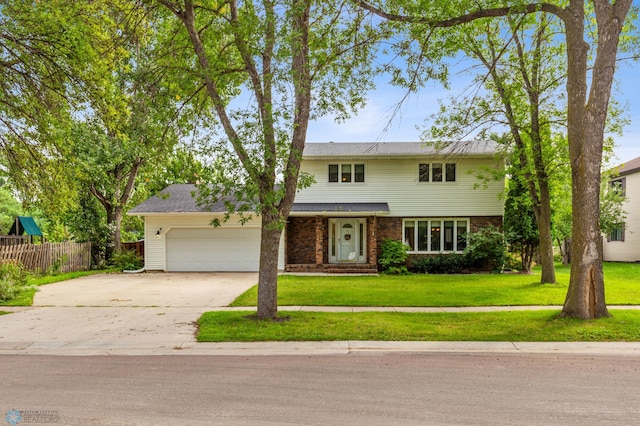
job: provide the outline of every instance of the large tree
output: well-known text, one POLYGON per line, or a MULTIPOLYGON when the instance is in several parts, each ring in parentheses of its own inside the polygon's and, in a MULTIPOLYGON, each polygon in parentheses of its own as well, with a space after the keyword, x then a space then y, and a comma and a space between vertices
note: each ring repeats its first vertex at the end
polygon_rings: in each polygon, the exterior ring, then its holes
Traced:
POLYGON ((572 174, 573 227, 572 232, 572 262, 570 283, 562 312, 563 316, 581 318, 596 318, 609 316, 605 300, 601 250, 602 239, 600 229, 599 204, 604 133, 616 64, 620 36, 630 11, 632 0, 594 0, 588 3, 582 0, 570 0, 566 2, 483 2, 462 0, 444 3, 438 0, 415 1, 409 0, 390 1, 380 4, 359 0, 360 6, 386 19, 413 25, 424 30, 426 41, 439 28, 444 29, 466 24, 481 19, 527 14, 546 13, 557 16, 563 22, 566 46, 567 74, 567 119, 569 152, 572 174), (596 39, 591 44, 586 25, 592 21, 596 39), (590 53, 594 56, 591 66, 589 60, 590 53))
POLYGON ((67 194, 58 176, 64 171, 65 162, 58 151, 65 146, 65 136, 71 125, 73 114, 84 108, 87 93, 96 98, 106 98, 110 87, 109 74, 112 65, 123 53, 118 44, 124 29, 131 23, 131 3, 125 0, 106 1, 68 1, 56 0, 32 2, 27 5, 22 1, 3 1, 0 11, 0 147, 3 151, 6 169, 12 182, 20 191, 23 198, 27 200, 43 196, 57 199, 48 204, 64 203, 67 194))
POLYGON ((442 105, 431 130, 431 138, 455 140, 477 130, 485 137, 487 132, 496 126, 506 127, 509 133, 498 139, 513 156, 517 167, 509 168, 509 175, 524 183, 537 224, 539 239, 539 257, 542 268, 541 283, 556 283, 553 250, 551 197, 554 171, 565 166, 556 160, 563 157, 557 153, 566 149, 566 145, 557 146, 553 132, 565 133, 566 112, 564 97, 559 89, 566 74, 566 68, 559 56, 564 52, 564 45, 553 40, 558 27, 545 16, 528 15, 505 20, 484 20, 456 29, 457 35, 462 51, 474 61, 473 69, 478 70, 473 85, 477 90, 468 90, 462 98, 442 105))
POLYGON ((275 318, 277 314, 277 263, 280 238, 299 186, 300 162, 305 143, 309 119, 333 112, 343 117, 363 102, 363 95, 369 87, 371 80, 368 70, 372 59, 370 44, 374 35, 367 21, 367 13, 346 0, 317 1, 311 0, 216 1, 156 0, 171 13, 182 29, 171 32, 169 39, 173 48, 185 41, 190 45, 191 55, 175 54, 189 65, 186 76, 208 95, 214 116, 223 130, 224 140, 218 144, 214 185, 201 188, 209 200, 233 195, 236 201, 227 203, 230 213, 251 210, 261 217, 261 249, 260 253, 257 318, 275 318), (223 154, 227 147, 233 152, 233 156, 223 154), (229 173, 219 173, 222 168, 229 173))

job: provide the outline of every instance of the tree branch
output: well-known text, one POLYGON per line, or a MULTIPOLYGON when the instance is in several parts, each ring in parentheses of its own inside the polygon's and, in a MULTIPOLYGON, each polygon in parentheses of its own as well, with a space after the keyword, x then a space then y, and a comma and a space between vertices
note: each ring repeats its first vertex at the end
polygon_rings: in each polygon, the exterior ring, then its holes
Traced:
POLYGON ((446 28, 472 22, 478 19, 493 17, 501 17, 516 14, 528 14, 540 12, 546 12, 557 16, 563 20, 569 16, 565 9, 549 3, 533 3, 520 6, 516 6, 486 9, 480 9, 467 14, 442 20, 413 16, 389 13, 362 0, 357 0, 358 5, 364 9, 390 21, 411 23, 418 24, 424 24, 436 28, 446 28))

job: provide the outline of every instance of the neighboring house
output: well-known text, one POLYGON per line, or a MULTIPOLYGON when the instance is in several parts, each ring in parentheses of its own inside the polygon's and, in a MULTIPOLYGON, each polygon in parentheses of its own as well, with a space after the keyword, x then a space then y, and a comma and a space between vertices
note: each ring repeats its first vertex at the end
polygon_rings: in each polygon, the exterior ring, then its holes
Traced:
MULTIPOLYGON (((281 243, 278 268, 291 272, 376 272, 380 244, 387 238, 404 241, 410 248, 410 255, 422 256, 432 254, 462 252, 466 245, 465 234, 487 225, 502 226, 504 204, 500 197, 504 189, 504 180, 480 184, 475 174, 503 168, 503 161, 497 157, 496 147, 493 143, 473 142, 440 154, 420 143, 307 143, 300 170, 315 176, 315 183, 297 194, 281 243)), ((258 217, 241 227, 234 218, 217 228, 210 227, 211 219, 224 215, 224 206, 221 202, 207 211, 197 206, 192 194, 196 190, 194 185, 173 185, 131 210, 128 214, 145 216, 145 266, 147 270, 184 271, 254 271, 258 270, 260 223, 258 217)))
POLYGON ((611 187, 622 192, 627 199, 623 205, 623 210, 627 212, 626 219, 626 223, 614 230, 605 237, 603 252, 605 261, 613 261, 636 262, 640 261, 640 156, 619 166, 617 176, 611 179, 610 183, 611 187))

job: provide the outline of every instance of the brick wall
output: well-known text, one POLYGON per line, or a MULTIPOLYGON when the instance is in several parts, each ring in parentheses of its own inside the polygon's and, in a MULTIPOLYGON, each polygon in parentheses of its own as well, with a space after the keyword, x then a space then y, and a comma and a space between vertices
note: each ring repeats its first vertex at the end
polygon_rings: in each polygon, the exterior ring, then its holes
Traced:
POLYGON ((483 216, 479 217, 470 217, 470 232, 478 232, 482 228, 488 226, 493 226, 501 230, 503 225, 503 216, 483 216))
POLYGON ((286 232, 286 264, 314 264, 316 261, 315 253, 316 225, 316 217, 290 217, 288 221, 286 232))
POLYGON ((377 217, 377 229, 376 233, 377 245, 377 257, 381 256, 381 245, 383 240, 389 238, 395 240, 403 240, 402 231, 402 217, 377 217))

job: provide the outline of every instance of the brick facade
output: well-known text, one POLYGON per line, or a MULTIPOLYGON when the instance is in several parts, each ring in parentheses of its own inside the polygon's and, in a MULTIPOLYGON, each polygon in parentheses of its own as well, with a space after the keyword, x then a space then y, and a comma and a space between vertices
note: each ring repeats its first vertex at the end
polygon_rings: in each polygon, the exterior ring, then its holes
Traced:
MULTIPOLYGON (((375 272, 378 266, 376 261, 380 255, 380 247, 384 239, 403 240, 403 217, 393 217, 373 216, 367 217, 367 253, 365 263, 355 264, 329 264, 329 217, 290 217, 286 228, 285 271, 293 272, 375 272)), ((477 232, 480 228, 491 225, 502 229, 503 218, 499 216, 471 216, 470 221, 470 232, 477 232)), ((416 258, 429 255, 409 255, 416 258)))
POLYGON ((285 260, 286 264, 315 264, 316 260, 315 254, 316 246, 316 228, 316 217, 290 217, 286 229, 286 251, 285 260))

